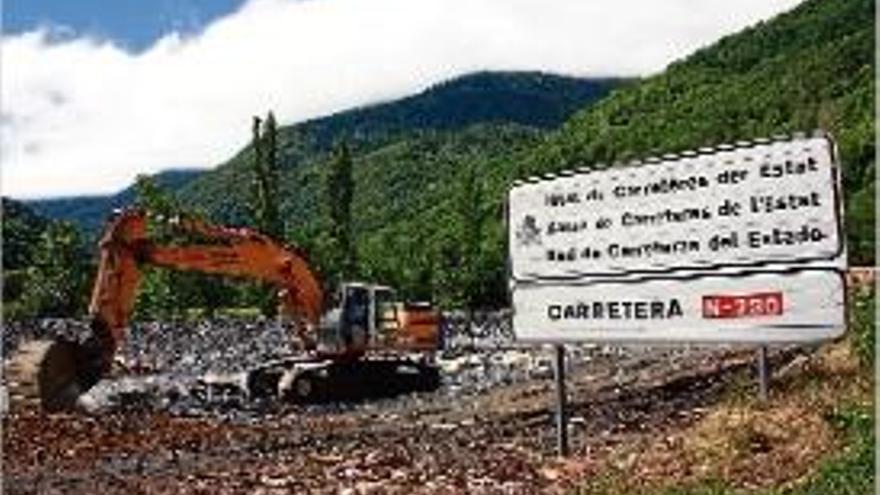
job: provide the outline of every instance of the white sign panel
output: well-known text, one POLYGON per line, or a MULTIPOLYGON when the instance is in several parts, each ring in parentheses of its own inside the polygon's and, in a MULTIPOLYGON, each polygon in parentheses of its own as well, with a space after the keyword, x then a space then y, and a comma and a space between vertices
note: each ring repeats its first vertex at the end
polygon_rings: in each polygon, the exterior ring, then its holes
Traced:
POLYGON ((513 288, 514 324, 517 340, 548 342, 582 341, 628 343, 648 343, 666 341, 702 343, 757 343, 814 341, 838 337, 845 327, 845 310, 843 276, 835 270, 805 270, 785 273, 762 272, 745 275, 708 275, 687 279, 654 279, 636 282, 624 281, 580 285, 576 282, 565 284, 520 284, 513 288))
POLYGON ((519 184, 509 191, 509 238, 511 271, 513 280, 558 279, 713 268, 828 260, 830 266, 843 252, 833 148, 829 138, 819 137, 758 144, 701 153, 696 152, 636 167, 619 167, 597 171, 580 171, 558 177, 519 184))

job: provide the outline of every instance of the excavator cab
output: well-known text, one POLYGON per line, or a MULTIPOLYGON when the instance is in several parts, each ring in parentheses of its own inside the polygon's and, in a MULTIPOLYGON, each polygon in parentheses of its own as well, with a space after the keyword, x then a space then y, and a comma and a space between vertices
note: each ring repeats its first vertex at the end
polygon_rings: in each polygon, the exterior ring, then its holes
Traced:
POLYGON ((327 355, 348 355, 354 357, 360 356, 370 348, 377 347, 378 343, 387 341, 387 336, 397 329, 394 302, 394 292, 390 287, 356 282, 349 282, 341 285, 335 297, 337 304, 326 313, 318 330, 318 352, 327 355))
POLYGON ((342 284, 338 292, 339 304, 324 317, 318 333, 318 352, 327 355, 359 356, 368 350, 373 350, 432 353, 439 349, 441 336, 440 327, 440 314, 430 303, 414 303, 398 301, 394 290, 387 286, 354 282, 342 284))

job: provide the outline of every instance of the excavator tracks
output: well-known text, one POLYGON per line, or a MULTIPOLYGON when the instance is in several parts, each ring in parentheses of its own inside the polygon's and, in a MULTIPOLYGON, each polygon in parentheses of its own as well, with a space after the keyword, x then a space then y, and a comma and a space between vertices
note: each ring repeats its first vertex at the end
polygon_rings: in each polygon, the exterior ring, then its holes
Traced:
POLYGON ((4 362, 4 374, 8 392, 10 409, 25 407, 39 407, 50 412, 72 409, 75 405, 80 392, 77 379, 77 365, 76 360, 78 344, 58 340, 34 340, 22 343, 9 359, 4 362))

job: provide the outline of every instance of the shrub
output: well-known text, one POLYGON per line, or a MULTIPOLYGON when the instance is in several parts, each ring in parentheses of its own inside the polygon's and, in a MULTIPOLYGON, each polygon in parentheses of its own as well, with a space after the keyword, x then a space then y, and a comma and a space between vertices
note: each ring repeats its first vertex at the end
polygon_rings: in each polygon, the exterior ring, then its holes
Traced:
POLYGON ((850 313, 850 327, 852 335, 852 343, 855 351, 862 365, 869 368, 873 368, 875 356, 876 324, 876 310, 875 291, 872 287, 869 291, 858 291, 851 296, 850 313))

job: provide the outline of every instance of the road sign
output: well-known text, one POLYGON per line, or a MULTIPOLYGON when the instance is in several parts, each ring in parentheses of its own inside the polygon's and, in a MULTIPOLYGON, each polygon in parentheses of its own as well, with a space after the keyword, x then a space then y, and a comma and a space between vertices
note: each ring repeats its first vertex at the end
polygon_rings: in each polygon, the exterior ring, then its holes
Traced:
POLYGON ((841 226, 841 202, 834 144, 826 135, 814 137, 755 142, 702 150, 609 169, 581 169, 517 183, 508 193, 508 238, 514 333, 517 340, 557 344, 557 424, 560 455, 567 451, 562 342, 648 343, 759 343, 762 400, 767 390, 766 344, 816 341, 838 337, 845 329, 845 282, 846 251, 841 226))
POLYGON ((769 140, 683 153, 635 165, 599 170, 577 170, 514 184, 508 196, 508 229, 514 328, 517 340, 540 342, 679 342, 758 343, 814 341, 836 337, 845 329, 843 271, 846 265, 846 252, 840 217, 839 174, 833 142, 826 135, 769 140))
POLYGON ((518 183, 509 192, 508 230, 512 279, 517 281, 569 279, 692 270, 710 270, 723 267, 786 266, 803 261, 839 267, 844 254, 834 148, 826 136, 775 141, 767 141, 692 152, 635 165, 599 170, 584 169, 518 183))
POLYGON ((656 343, 667 342, 698 343, 754 343, 818 341, 838 337, 845 327, 844 283, 842 274, 836 270, 808 269, 782 273, 762 272, 747 274, 730 274, 614 281, 517 285, 513 291, 514 325, 518 341, 571 342, 656 343))

